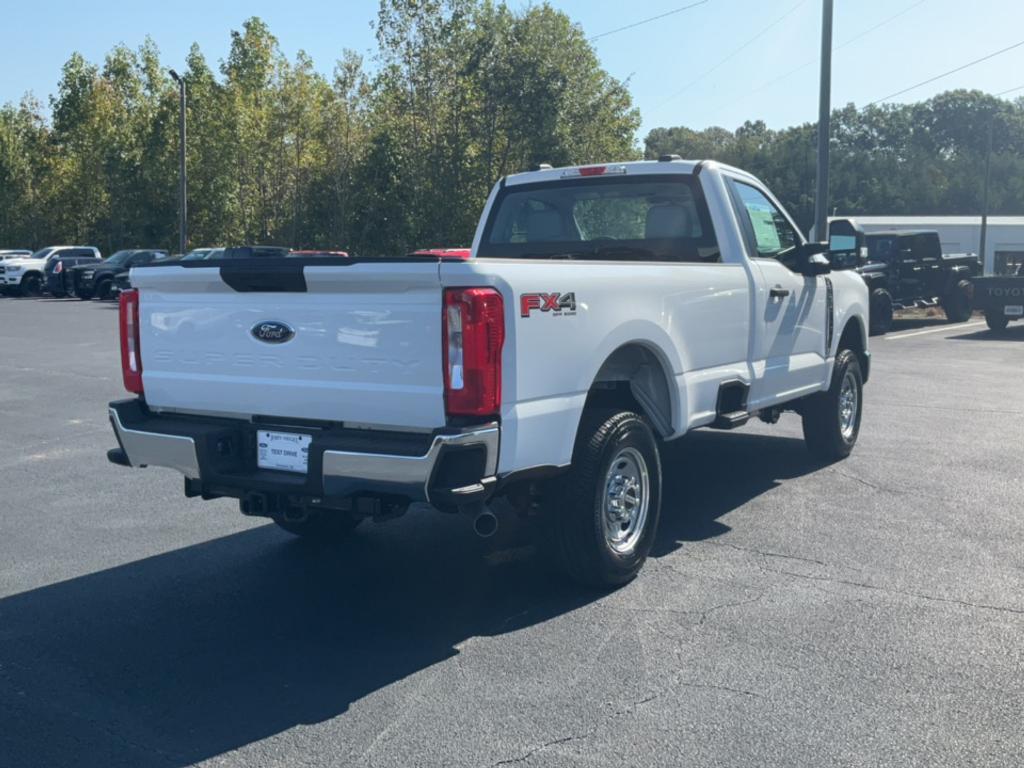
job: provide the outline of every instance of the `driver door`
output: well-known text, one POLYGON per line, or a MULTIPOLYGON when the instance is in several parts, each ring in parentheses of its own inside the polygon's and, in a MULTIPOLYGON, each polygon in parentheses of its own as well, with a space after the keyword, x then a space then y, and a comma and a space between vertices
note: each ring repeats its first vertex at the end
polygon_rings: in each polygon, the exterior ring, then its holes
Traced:
POLYGON ((755 280, 761 276, 755 291, 753 362, 755 376, 748 401, 748 410, 770 406, 820 389, 827 372, 826 342, 827 286, 825 277, 810 277, 799 273, 787 258, 802 241, 796 228, 775 200, 756 185, 730 178, 729 182, 749 255, 754 268, 755 280))

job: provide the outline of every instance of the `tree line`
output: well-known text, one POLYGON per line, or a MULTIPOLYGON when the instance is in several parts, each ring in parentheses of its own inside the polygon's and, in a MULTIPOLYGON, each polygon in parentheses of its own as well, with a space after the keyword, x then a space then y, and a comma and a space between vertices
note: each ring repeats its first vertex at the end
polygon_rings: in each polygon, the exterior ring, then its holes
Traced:
MULTIPOLYGON (((991 214, 1024 215, 1024 98, 1010 102, 977 91, 949 91, 919 103, 872 106, 859 110, 851 104, 832 112, 830 148, 830 212, 839 215, 978 215, 982 212, 986 161, 991 146, 989 210, 991 214)), ((671 153, 698 158, 712 158, 744 169, 764 180, 806 231, 813 223, 817 141, 816 122, 774 131, 760 121, 749 121, 734 131, 716 127, 698 131, 686 127, 656 128, 645 139, 645 153, 648 159, 671 153)))
MULTIPOLYGON (((403 253, 415 247, 468 245, 485 198, 496 179, 544 162, 560 165, 676 154, 721 160, 750 170, 771 186, 805 227, 813 216, 815 125, 770 131, 763 122, 748 122, 736 130, 675 127, 653 129, 640 148, 636 135, 641 120, 626 83, 607 74, 579 25, 545 3, 515 10, 492 0, 382 0, 374 25, 378 49, 369 64, 353 51, 343 51, 330 77, 322 75, 303 51, 289 60, 264 22, 254 16, 232 33, 229 54, 215 69, 194 44, 183 71, 188 91, 189 242, 192 246, 255 243, 348 250, 365 255, 403 253)), ((0 108, 0 247, 36 247, 60 242, 98 245, 106 253, 122 247, 176 247, 177 239, 178 90, 151 39, 136 49, 116 45, 99 65, 72 53, 47 109, 31 96, 0 108)), ((835 110, 833 121, 832 205, 842 214, 977 214, 990 124, 993 138, 992 213, 1019 213, 1024 191, 1024 99, 1013 102, 957 90, 919 104, 835 110)))
MULTIPOLYGON (((230 51, 215 72, 198 46, 193 46, 181 73, 187 78, 189 243, 194 246, 251 243, 345 249, 364 254, 401 254, 414 247, 468 244, 490 187, 498 177, 544 162, 562 164, 641 156, 634 137, 640 121, 626 85, 605 73, 580 27, 545 3, 518 10, 487 0, 382 0, 375 24, 377 50, 371 69, 352 51, 343 52, 330 78, 320 74, 304 51, 288 60, 264 21, 252 17, 231 35, 230 51)), ((47 117, 40 103, 29 97, 0 111, 0 247, 38 246, 60 242, 95 244, 106 252, 123 246, 174 247, 177 242, 178 95, 155 44, 148 39, 138 50, 117 45, 99 66, 74 53, 66 62, 47 117)))

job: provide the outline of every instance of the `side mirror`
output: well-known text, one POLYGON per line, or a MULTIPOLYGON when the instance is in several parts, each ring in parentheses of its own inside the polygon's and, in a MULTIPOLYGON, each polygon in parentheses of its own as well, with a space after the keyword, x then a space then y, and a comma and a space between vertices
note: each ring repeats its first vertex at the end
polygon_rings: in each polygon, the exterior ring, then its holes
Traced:
POLYGON ((833 219, 829 225, 829 248, 828 257, 834 269, 852 269, 863 265, 866 261, 866 238, 863 230, 854 219, 833 219))

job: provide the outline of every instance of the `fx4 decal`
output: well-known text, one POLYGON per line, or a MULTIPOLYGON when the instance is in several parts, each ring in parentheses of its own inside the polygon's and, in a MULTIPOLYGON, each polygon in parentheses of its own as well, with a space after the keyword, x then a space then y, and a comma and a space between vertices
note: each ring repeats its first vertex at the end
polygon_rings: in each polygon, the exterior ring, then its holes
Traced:
POLYGON ((577 307, 575 293, 573 292, 563 294, 556 292, 554 293, 533 293, 521 294, 520 301, 521 318, 529 318, 532 311, 551 312, 556 316, 567 315, 574 315, 577 307))

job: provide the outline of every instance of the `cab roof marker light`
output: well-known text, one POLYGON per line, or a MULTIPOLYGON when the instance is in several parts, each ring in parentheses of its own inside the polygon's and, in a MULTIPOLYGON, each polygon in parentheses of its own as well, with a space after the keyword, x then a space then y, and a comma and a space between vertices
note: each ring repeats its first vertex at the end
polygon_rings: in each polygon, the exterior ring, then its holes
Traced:
POLYGON ((624 165, 616 165, 614 166, 589 166, 565 170, 561 175, 562 178, 586 177, 614 174, 626 175, 628 168, 624 165))

